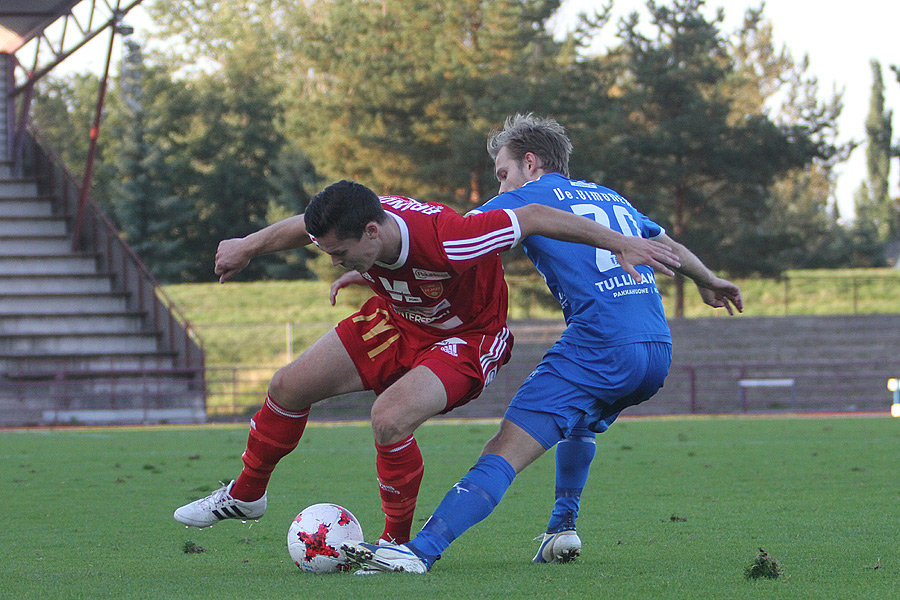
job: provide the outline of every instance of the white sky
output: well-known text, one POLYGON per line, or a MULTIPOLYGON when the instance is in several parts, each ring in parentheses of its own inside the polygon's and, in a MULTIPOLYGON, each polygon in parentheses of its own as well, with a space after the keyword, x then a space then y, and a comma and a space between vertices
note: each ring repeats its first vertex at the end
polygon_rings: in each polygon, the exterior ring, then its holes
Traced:
MULTIPOLYGON (((896 36, 896 28, 900 20, 900 3, 896 0, 854 0, 848 3, 835 0, 768 0, 763 15, 772 22, 774 35, 779 44, 785 46, 798 61, 806 53, 810 60, 810 73, 818 77, 822 99, 830 96, 833 90, 843 91, 844 108, 839 125, 841 141, 865 140, 865 121, 868 111, 872 80, 870 60, 874 58, 881 62, 885 88, 886 106, 900 116, 900 86, 889 66, 900 63, 900 48, 896 36)), ((838 204, 844 217, 853 216, 853 195, 865 178, 865 148, 858 147, 848 162, 838 167, 838 204)), ((103 34, 60 66, 66 70, 102 72, 108 38, 103 34)), ((706 0, 709 17, 719 7, 724 8, 726 19, 723 30, 730 33, 739 26, 747 8, 760 6, 758 0, 706 0)), ((597 51, 615 43, 616 24, 619 18, 635 11, 642 13, 642 22, 647 22, 645 10, 646 0, 614 0, 614 18, 595 45, 597 51)), ((564 0, 554 25, 556 31, 564 31, 572 25, 578 12, 603 4, 597 0, 564 0)), ((153 27, 142 7, 138 5, 125 19, 142 39, 147 37, 153 27)), ((896 160, 892 163, 891 194, 898 195, 898 172, 900 168, 896 160)), ((900 121, 894 119, 894 140, 900 139, 900 121)), ((122 55, 118 43, 113 57, 116 62, 122 55)))

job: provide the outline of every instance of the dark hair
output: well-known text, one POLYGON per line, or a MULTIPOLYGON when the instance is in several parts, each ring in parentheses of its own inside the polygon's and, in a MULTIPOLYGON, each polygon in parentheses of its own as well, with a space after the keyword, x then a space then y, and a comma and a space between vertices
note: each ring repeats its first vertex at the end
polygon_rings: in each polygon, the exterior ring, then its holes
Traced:
POLYGON ((506 119, 502 130, 491 132, 486 145, 490 156, 495 159, 501 148, 508 147, 512 158, 520 162, 527 152, 531 152, 542 159, 544 171, 559 173, 567 177, 569 176, 568 161, 573 148, 564 128, 552 118, 539 118, 530 113, 525 115, 519 114, 506 119))
POLYGON ((354 181, 342 180, 327 187, 316 195, 307 207, 304 217, 307 231, 310 235, 317 237, 332 233, 339 239, 360 239, 364 233, 366 225, 371 222, 384 223, 386 216, 379 198, 371 189, 354 181))

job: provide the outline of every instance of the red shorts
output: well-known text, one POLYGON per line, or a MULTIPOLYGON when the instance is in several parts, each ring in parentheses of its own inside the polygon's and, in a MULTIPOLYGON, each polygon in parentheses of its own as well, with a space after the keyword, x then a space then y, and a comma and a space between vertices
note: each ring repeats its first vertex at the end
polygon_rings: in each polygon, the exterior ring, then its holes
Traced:
POLYGON ((500 367, 509 360, 513 342, 512 333, 505 327, 493 334, 467 334, 439 339, 423 332, 418 337, 405 333, 393 323, 395 318, 389 311, 384 300, 376 296, 369 299, 357 313, 341 321, 336 327, 336 332, 355 365, 365 387, 378 395, 412 369, 420 365, 429 368, 441 380, 447 395, 447 406, 443 412, 447 412, 476 398, 493 379, 500 367))

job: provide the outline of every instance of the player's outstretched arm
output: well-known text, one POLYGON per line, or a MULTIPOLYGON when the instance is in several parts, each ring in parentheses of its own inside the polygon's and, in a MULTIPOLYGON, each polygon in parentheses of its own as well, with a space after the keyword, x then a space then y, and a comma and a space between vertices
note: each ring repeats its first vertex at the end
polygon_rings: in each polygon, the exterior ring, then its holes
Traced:
POLYGON ((621 267, 639 283, 642 279, 640 273, 635 270, 634 266, 640 264, 647 265, 664 274, 671 276, 675 274, 670 267, 678 267, 680 263, 677 254, 666 244, 634 236, 626 236, 588 218, 539 204, 531 204, 514 209, 521 231, 522 238, 535 234, 564 241, 585 244, 608 250, 614 253, 621 267))
POLYGON ((743 303, 739 287, 731 282, 718 277, 695 255, 685 246, 675 241, 667 235, 663 235, 660 240, 678 254, 681 264, 676 270, 696 283, 701 297, 706 304, 716 308, 726 308, 729 314, 733 316, 735 308, 738 312, 743 312, 743 303))
POLYGON ((219 243, 215 259, 215 273, 220 275, 219 282, 224 283, 245 268, 254 257, 269 253, 297 248, 310 244, 311 240, 308 235, 303 214, 284 219, 254 233, 242 238, 233 238, 224 240, 219 243))

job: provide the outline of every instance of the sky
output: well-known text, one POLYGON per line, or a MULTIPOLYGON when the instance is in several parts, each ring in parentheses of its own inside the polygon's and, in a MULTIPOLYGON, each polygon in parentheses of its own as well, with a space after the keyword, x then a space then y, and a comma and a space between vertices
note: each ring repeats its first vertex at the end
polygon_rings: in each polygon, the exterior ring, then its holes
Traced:
MULTIPOLYGON (((885 88, 885 106, 894 111, 894 141, 900 139, 900 86, 889 66, 900 65, 900 46, 897 42, 896 27, 900 20, 900 3, 895 0, 855 0, 849 3, 835 0, 769 0, 762 13, 772 23, 774 36, 778 44, 785 47, 796 60, 808 55, 810 63, 809 74, 818 77, 821 100, 826 100, 835 91, 843 92, 844 109, 839 123, 840 141, 865 141, 865 120, 869 109, 872 81, 870 62, 873 58, 880 61, 885 88)), ((838 181, 836 196, 842 217, 853 217, 853 195, 866 177, 864 145, 853 151, 849 161, 837 167, 838 181)), ((102 72, 108 38, 103 34, 61 65, 66 70, 102 72)), ((613 0, 613 23, 608 25, 591 50, 599 52, 615 43, 616 21, 636 10, 642 15, 642 22, 646 22, 646 0, 613 0)), ((707 15, 711 17, 720 6, 725 12, 724 32, 732 32, 739 27, 746 9, 760 6, 760 0, 706 0, 707 15)), ((605 3, 599 0, 565 0, 551 25, 556 32, 563 32, 575 25, 577 13, 605 3)), ((125 21, 135 27, 138 38, 147 38, 154 28, 141 5, 130 12, 125 21)), ((896 160, 892 163, 891 194, 898 195, 900 168, 896 160)), ((113 57, 116 62, 122 56, 118 43, 113 57)))

